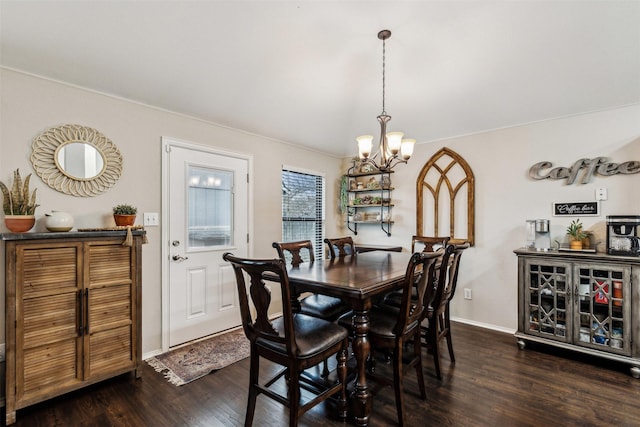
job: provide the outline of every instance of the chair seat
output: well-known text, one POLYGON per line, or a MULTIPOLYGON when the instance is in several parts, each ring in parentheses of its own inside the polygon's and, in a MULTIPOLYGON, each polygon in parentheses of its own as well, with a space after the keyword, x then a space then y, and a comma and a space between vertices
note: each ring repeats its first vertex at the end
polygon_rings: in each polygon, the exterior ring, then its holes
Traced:
MULTIPOLYGON (((343 327, 329 321, 314 317, 298 313, 293 315, 293 328, 298 351, 297 358, 309 358, 321 353, 330 347, 340 343, 348 337, 348 331, 343 327)), ((257 338, 256 344, 263 347, 285 355, 287 354, 286 345, 261 338, 257 338)), ((284 338, 284 330, 283 317, 273 319, 272 324, 280 336, 284 338)))
POLYGON ((317 294, 313 294, 304 298, 300 301, 300 313, 311 316, 330 321, 334 321, 350 309, 341 299, 329 296, 317 294))

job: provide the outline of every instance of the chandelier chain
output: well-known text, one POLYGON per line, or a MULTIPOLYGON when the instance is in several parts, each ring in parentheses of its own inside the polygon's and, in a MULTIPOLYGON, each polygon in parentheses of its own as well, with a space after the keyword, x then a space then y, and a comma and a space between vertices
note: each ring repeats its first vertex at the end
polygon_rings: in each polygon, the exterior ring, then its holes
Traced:
POLYGON ((386 115, 385 102, 385 86, 386 74, 385 70, 386 56, 386 39, 383 39, 382 60, 382 115, 386 115))

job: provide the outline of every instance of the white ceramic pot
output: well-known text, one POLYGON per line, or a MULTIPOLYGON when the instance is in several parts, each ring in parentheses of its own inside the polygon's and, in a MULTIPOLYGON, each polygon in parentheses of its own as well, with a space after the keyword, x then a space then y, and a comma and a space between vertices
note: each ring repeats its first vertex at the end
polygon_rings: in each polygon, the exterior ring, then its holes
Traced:
POLYGON ((45 216, 46 216, 45 225, 48 230, 54 232, 65 232, 71 230, 73 226, 74 222, 73 216, 65 212, 55 211, 51 211, 51 213, 46 213, 45 216))

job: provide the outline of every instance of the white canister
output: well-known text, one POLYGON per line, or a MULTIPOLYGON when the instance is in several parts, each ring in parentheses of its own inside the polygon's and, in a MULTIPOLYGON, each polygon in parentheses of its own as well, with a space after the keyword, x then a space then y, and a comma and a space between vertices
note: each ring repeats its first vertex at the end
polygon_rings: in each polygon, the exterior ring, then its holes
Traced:
POLYGON ((54 232, 65 232, 71 230, 73 226, 74 222, 73 216, 68 213, 64 212, 56 211, 52 211, 45 214, 46 218, 45 223, 47 230, 54 232))

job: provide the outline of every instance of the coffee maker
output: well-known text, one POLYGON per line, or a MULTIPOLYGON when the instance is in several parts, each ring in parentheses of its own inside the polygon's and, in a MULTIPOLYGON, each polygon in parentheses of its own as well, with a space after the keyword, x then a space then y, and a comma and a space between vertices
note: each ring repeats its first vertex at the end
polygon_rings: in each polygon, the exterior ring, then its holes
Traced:
POLYGON ((546 219, 537 219, 533 220, 527 220, 527 238, 526 247, 532 249, 539 251, 546 251, 551 250, 550 221, 546 219))
POLYGON ((640 256, 640 238, 638 234, 637 228, 640 223, 640 216, 636 215, 618 215, 614 216, 607 216, 607 253, 611 255, 640 256))

